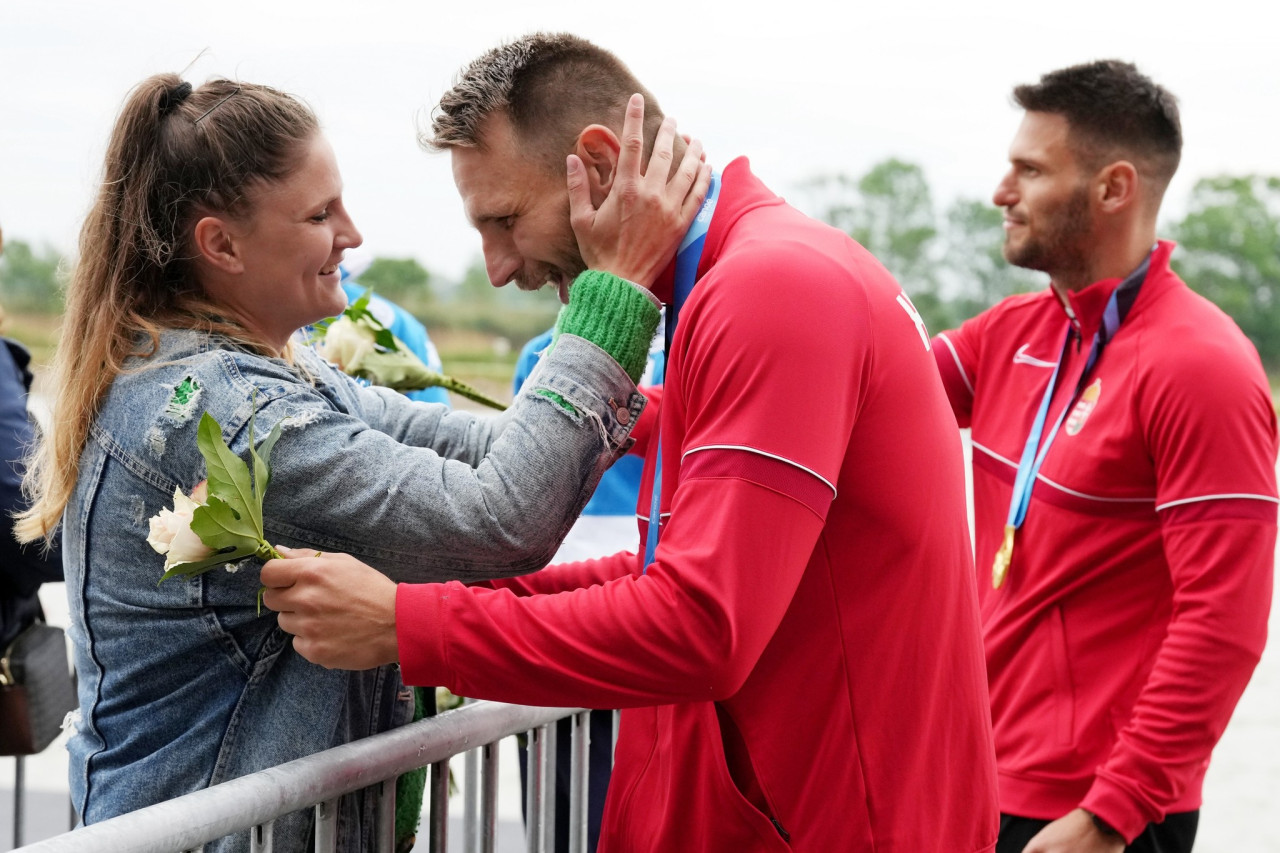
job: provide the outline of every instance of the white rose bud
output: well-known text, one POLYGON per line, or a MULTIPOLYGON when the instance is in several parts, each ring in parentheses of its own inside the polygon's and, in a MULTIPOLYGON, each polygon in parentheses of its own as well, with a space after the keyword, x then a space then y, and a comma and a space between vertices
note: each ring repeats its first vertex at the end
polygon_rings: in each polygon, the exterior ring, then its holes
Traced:
POLYGON ((166 556, 164 567, 166 571, 175 565, 202 560, 214 553, 191 529, 193 513, 207 498, 207 481, 196 486, 190 498, 175 488, 173 510, 162 509, 159 514, 151 518, 148 543, 155 551, 166 556))
POLYGON ((342 315, 331 324, 317 347, 322 357, 336 365, 341 371, 351 374, 359 370, 363 359, 375 349, 374 333, 342 315))

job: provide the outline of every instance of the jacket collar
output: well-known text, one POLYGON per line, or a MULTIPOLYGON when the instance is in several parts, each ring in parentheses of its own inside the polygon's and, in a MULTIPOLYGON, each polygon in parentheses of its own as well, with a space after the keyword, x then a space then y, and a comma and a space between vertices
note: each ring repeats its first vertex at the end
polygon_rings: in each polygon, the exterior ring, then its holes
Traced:
MULTIPOLYGON (((715 211, 706 238, 697 273, 699 279, 716 263, 734 223, 744 214, 757 207, 784 204, 783 199, 775 195, 751 172, 747 157, 740 157, 731 161, 720 174, 721 188, 715 211)), ((666 305, 671 301, 674 290, 675 265, 674 258, 655 283, 653 289, 654 295, 666 305)))
MULTIPOLYGON (((1067 312, 1055 293, 1054 300, 1072 320, 1075 329, 1082 339, 1091 339, 1101 325, 1103 313, 1112 294, 1123 281, 1123 277, 1099 280, 1077 291, 1066 293, 1071 311, 1067 312)), ((1176 244, 1171 241, 1160 240, 1156 245, 1151 256, 1150 266, 1143 285, 1144 293, 1155 283, 1168 275, 1170 255, 1176 244)))

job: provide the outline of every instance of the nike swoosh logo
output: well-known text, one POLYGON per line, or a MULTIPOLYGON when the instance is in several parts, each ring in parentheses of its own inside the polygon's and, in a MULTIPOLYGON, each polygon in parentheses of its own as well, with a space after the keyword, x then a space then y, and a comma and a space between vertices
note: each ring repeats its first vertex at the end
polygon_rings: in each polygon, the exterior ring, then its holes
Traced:
POLYGON ((1038 367, 1051 368, 1056 366, 1055 362, 1047 361, 1026 355, 1026 351, 1030 345, 1024 343, 1014 354, 1012 360, 1014 364, 1025 364, 1038 367))

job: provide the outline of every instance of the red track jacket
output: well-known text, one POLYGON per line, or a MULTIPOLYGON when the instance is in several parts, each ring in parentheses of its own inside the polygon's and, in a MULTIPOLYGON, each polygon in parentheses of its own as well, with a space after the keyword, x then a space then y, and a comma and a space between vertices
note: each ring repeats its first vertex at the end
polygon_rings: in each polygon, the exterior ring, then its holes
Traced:
POLYGON ((1172 243, 1160 242, 1132 312, 1106 348, 1080 399, 1070 399, 1116 279, 1100 281, 1069 296, 1084 343, 1069 346, 1047 422, 1073 406, 1040 471, 1005 586, 993 591, 990 571, 1006 520, 1018 458, 1069 328, 1068 316, 1051 290, 1011 298, 935 340, 934 352, 958 422, 972 428, 977 565, 1003 813, 1052 820, 1081 805, 1131 839, 1165 814, 1198 809, 1208 759, 1263 650, 1271 595, 1276 535, 1276 422, 1266 378, 1253 347, 1228 317, 1190 289, 1168 268, 1172 243))
MULTIPOLYGON (((682 311, 671 352, 661 409, 663 533, 654 564, 643 576, 635 553, 558 567, 483 589, 456 584, 398 587, 397 620, 403 673, 410 683, 443 684, 462 695, 525 703, 625 709, 600 845, 608 851, 961 851, 992 850, 997 827, 994 768, 958 437, 919 317, 887 271, 846 235, 803 216, 764 188, 741 159, 729 165, 699 269, 701 280, 682 311)), ((647 516, 655 459, 649 452, 639 505, 647 516)))

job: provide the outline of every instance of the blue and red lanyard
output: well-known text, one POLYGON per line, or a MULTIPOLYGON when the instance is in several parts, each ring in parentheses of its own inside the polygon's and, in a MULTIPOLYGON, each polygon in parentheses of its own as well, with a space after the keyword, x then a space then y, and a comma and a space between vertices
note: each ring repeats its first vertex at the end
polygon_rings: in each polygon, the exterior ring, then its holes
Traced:
POLYGON ((1069 327, 1060 354, 1025 443, 1017 471, 1003 541, 993 568, 993 587, 1000 588, 1011 558, 1014 535, 1025 520, 1037 474, 1073 403, 1083 390, 1106 345, 1113 339, 1132 307, 1149 270, 1151 259, 1150 252, 1143 261, 1112 293, 1104 310, 1102 322, 1094 337, 1084 368, 1071 398, 1063 408, 1042 445, 1041 440, 1062 365, 1074 334, 1074 325, 1069 327))
MULTIPOLYGON (((718 199, 720 188, 720 177, 713 171, 706 198, 677 249, 673 298, 668 308, 665 329, 665 365, 670 366, 670 351, 680 311, 696 284, 697 272, 711 221, 718 199)), ((655 470, 652 486, 651 504, 646 539, 643 573, 654 560, 660 534, 661 520, 662 450, 660 423, 659 419, 655 470)))

